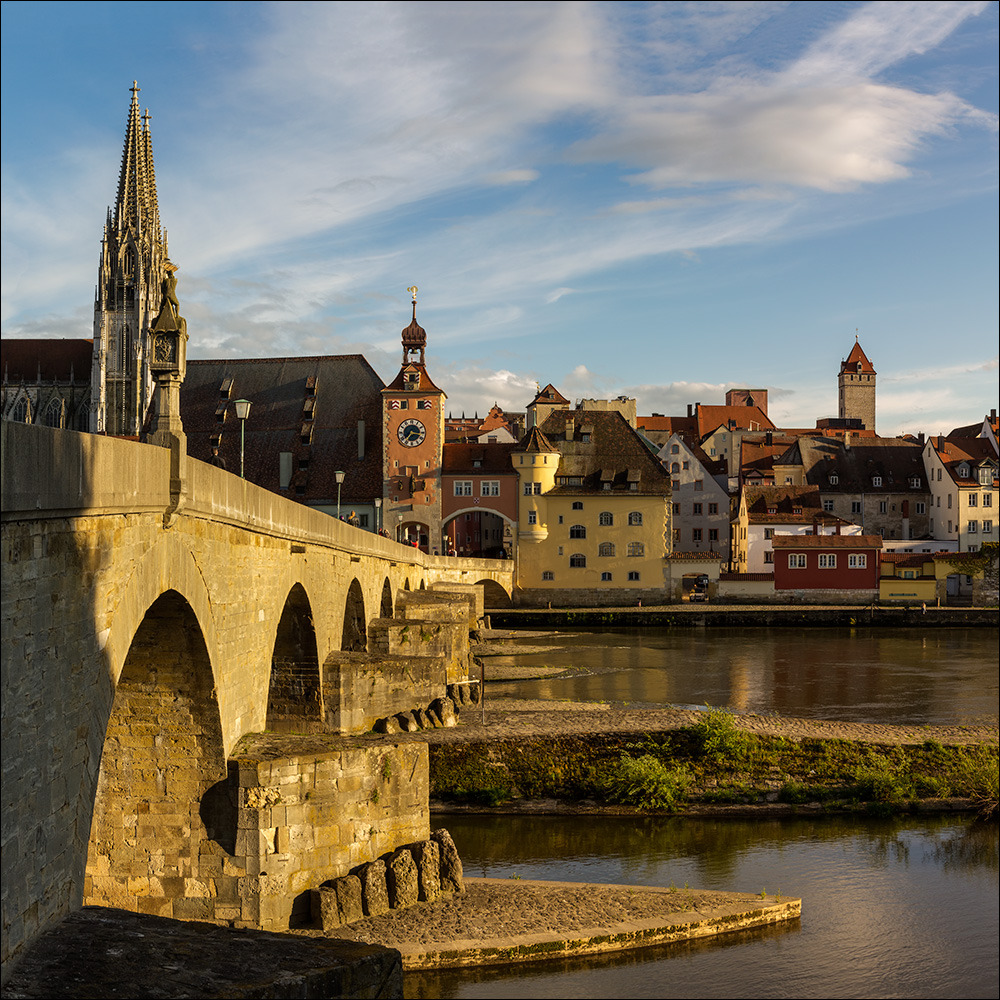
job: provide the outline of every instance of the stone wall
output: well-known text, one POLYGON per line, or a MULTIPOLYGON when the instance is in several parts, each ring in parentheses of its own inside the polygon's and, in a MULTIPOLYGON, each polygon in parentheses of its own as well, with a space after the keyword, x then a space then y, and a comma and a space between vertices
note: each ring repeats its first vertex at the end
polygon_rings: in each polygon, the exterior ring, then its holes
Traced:
POLYGON ((311 921, 311 890, 405 844, 429 838, 429 805, 428 752, 426 744, 411 743, 406 745, 350 748, 330 753, 265 760, 240 757, 233 761, 234 779, 238 784, 238 829, 235 852, 246 869, 241 896, 240 924, 268 930, 287 929, 291 924, 311 921))
POLYGON ((515 590, 514 601, 516 607, 617 607, 638 606, 640 602, 645 606, 655 606, 670 603, 670 593, 662 588, 607 588, 523 589, 515 590))

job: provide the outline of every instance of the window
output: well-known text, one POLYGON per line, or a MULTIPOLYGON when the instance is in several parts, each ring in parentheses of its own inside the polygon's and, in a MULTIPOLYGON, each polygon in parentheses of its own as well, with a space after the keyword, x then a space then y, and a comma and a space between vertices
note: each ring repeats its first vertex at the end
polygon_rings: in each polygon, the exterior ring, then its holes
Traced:
POLYGON ((574 553, 569 558, 569 564, 571 568, 586 568, 586 558, 584 554, 578 553, 574 553))
POLYGON ((978 500, 978 494, 974 493, 970 493, 968 496, 968 506, 973 507, 977 506, 978 500))
POLYGON ((482 496, 497 497, 500 495, 500 481, 482 481, 480 485, 480 491, 482 496))
POLYGON ((952 494, 949 493, 947 499, 947 505, 948 509, 952 509, 952 498, 953 500, 952 494))
POLYGON ((774 528, 764 528, 764 539, 767 540, 773 538, 774 534, 774 528))
POLYGON ((873 477, 872 482, 874 487, 882 487, 882 477, 877 475, 873 477))
POLYGON ((969 520, 967 530, 970 534, 978 532, 978 520, 969 520))
MULTIPOLYGON (((628 526, 641 526, 643 523, 643 514, 637 511, 629 512, 628 519, 628 526)), ((680 505, 675 505, 678 509, 680 505)))
POLYGON ((694 487, 695 491, 703 491, 703 480, 695 480, 694 487))
POLYGON ((851 569, 862 569, 867 567, 867 554, 849 554, 849 558, 848 567, 851 569))
POLYGON ((697 528, 692 530, 692 538, 693 542, 702 542, 702 529, 697 528))
POLYGON ((583 502, 579 501, 574 501, 572 504, 571 509, 575 511, 578 510, 583 510, 584 506, 583 502))
POLYGON ((774 515, 778 512, 777 511, 776 507, 768 507, 766 512, 770 515, 774 515))
POLYGON ((569 537, 572 538, 581 539, 586 538, 586 529, 584 525, 577 524, 570 527, 569 532, 569 537))
POLYGON ((572 476, 568 478, 568 485, 573 486, 581 486, 583 481, 581 477, 576 477, 572 476))
POLYGON ((831 499, 824 499, 822 502, 822 507, 824 511, 828 512, 832 512, 834 508, 834 501, 831 499))
POLYGON ((542 581, 550 581, 554 580, 554 573, 551 571, 543 571, 542 576, 542 581))
POLYGON ((472 481, 454 481, 454 496, 472 496, 472 481))
POLYGON ((673 514, 676 516, 680 515, 680 503, 673 503, 672 507, 673 509, 673 514))
POLYGON ((609 492, 612 488, 612 483, 609 481, 605 481, 602 485, 602 489, 609 492))
POLYGON ((851 501, 851 514, 862 514, 862 505, 861 501, 851 501))
POLYGON ((978 477, 980 485, 991 485, 994 475, 992 469, 988 467, 980 468, 978 477))
POLYGON ((715 542, 719 540, 719 534, 718 529, 709 529, 709 542, 715 542))
POLYGON ((558 515, 558 524, 562 524, 564 523, 564 519, 563 515, 558 515))
POLYGON ((693 504, 693 508, 692 512, 694 516, 701 516, 703 512, 703 504, 699 503, 693 504))
POLYGON ((680 467, 678 462, 672 462, 671 465, 670 470, 672 474, 676 474, 680 472, 680 467))
POLYGON ((829 477, 829 483, 832 485, 838 485, 839 481, 839 476, 836 474, 831 474, 829 477))
POLYGON ((799 554, 793 553, 788 554, 788 569, 801 569, 806 568, 806 556, 803 552, 799 554))
POLYGON ((637 571, 629 571, 628 574, 628 582, 636 582, 640 580, 640 573, 637 571))
POLYGON ((680 528, 673 528, 673 542, 676 544, 680 542, 680 528))
POLYGON ((599 522, 600 526, 613 526, 613 513, 605 511, 600 513, 599 518, 599 522))
POLYGON ((671 454, 679 454, 679 445, 675 444, 671 446, 671 454))
POLYGON ((718 515, 718 503, 709 503, 708 507, 708 511, 709 515, 718 515))
POLYGON ((773 564, 773 550, 768 550, 764 552, 764 564, 773 564))
POLYGON ((915 507, 915 513, 918 515, 922 515, 926 514, 926 504, 923 502, 916 502, 915 507))
POLYGON ((672 490, 676 491, 680 489, 680 484, 679 480, 672 480, 672 490))
POLYGON ((982 507, 992 507, 992 496, 988 493, 983 495, 982 500, 982 507))
POLYGON ((920 489, 922 482, 921 477, 917 476, 912 476, 914 477, 910 477, 909 482, 910 487, 914 489, 920 489))
POLYGON ((888 501, 879 501, 879 514, 886 514, 888 511, 888 501))
POLYGON ((598 553, 599 557, 615 557, 615 545, 610 542, 603 542, 599 544, 598 553))
POLYGON ((685 470, 689 470, 690 464, 688 461, 683 461, 682 464, 682 469, 685 470))
POLYGON ((991 534, 993 530, 993 524, 992 520, 984 520, 982 523, 982 532, 986 534, 991 534))
POLYGON ((526 497, 532 495, 532 483, 526 481, 523 485, 523 493, 526 497))
POLYGON ((836 554, 820 553, 818 559, 818 565, 820 569, 831 569, 836 568, 837 560, 836 554))
POLYGON ((612 572, 602 572, 601 577, 601 582, 612 582, 612 572))
POLYGON ((644 556, 644 543, 640 542, 629 542, 627 548, 627 555, 630 557, 640 557, 644 556))

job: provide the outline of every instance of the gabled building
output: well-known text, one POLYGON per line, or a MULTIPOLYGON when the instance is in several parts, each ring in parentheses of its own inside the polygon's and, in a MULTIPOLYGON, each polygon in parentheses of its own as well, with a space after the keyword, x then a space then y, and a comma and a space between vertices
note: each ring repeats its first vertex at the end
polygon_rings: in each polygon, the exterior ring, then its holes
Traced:
POLYGON ((671 481, 672 519, 672 549, 676 552, 700 553, 705 552, 716 553, 723 562, 729 559, 730 496, 725 487, 725 462, 712 462, 698 445, 687 441, 677 433, 668 439, 658 456, 671 481))
POLYGON ((916 539, 929 537, 929 515, 930 495, 920 443, 911 439, 868 437, 858 438, 848 430, 841 437, 800 436, 779 456, 772 459, 775 485, 813 486, 819 489, 823 509, 859 526, 864 534, 877 534, 886 539, 916 539))
POLYGON ((956 541, 959 552, 976 552, 983 543, 997 541, 998 458, 991 441, 985 437, 951 439, 932 436, 923 447, 923 460, 933 505, 930 515, 930 534, 935 538, 956 541))
POLYGON ((544 424, 549 415, 557 410, 570 409, 570 401, 565 397, 550 383, 538 391, 526 408, 526 432, 535 427, 544 424))
POLYGON ((814 487, 776 486, 751 487, 746 485, 741 492, 736 515, 731 529, 732 545, 731 570, 736 573, 771 573, 774 567, 774 538, 779 535, 849 535, 861 533, 861 528, 823 510, 819 490, 814 487))
POLYGON ((520 478, 517 561, 517 579, 522 603, 565 602, 576 604, 608 604, 663 600, 669 574, 665 558, 670 549, 670 479, 658 461, 619 412, 553 408, 542 424, 533 426, 512 452, 512 463, 520 478))

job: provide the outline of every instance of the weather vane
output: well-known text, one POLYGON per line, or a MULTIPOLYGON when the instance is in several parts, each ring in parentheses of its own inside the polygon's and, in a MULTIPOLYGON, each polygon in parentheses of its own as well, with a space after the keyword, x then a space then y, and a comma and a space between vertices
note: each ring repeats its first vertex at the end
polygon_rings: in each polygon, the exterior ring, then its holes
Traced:
POLYGON ((418 286, 414 285, 407 288, 407 291, 411 294, 413 303, 416 303, 417 299, 418 286))

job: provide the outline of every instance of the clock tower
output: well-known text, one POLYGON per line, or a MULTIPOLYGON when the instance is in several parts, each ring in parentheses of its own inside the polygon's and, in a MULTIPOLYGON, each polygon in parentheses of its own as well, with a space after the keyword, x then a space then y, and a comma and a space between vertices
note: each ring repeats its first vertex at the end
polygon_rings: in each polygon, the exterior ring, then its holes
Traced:
POLYGON ((408 543, 417 542, 419 547, 430 554, 442 553, 441 477, 444 436, 444 409, 445 393, 432 382, 425 368, 426 331, 416 321, 416 285, 409 289, 413 297, 413 320, 402 332, 402 365, 395 378, 383 391, 383 526, 391 536, 408 543))

